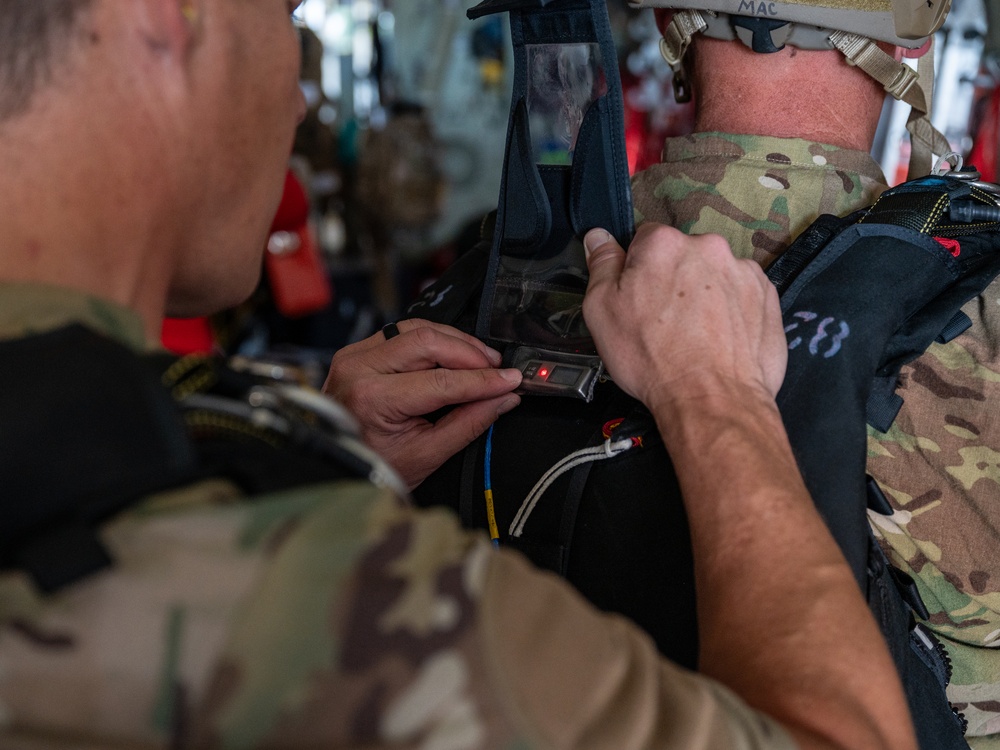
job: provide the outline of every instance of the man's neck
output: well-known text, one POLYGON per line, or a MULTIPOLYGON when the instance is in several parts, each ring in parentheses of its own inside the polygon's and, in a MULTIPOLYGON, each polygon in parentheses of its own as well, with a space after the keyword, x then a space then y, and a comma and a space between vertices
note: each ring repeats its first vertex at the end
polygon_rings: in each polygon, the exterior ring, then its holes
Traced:
POLYGON ((879 85, 858 69, 848 66, 840 53, 835 51, 805 51, 787 47, 780 52, 767 54, 754 53, 740 43, 699 37, 693 46, 694 91, 697 101, 695 129, 700 132, 713 131, 805 139, 850 149, 870 151, 881 112, 884 92, 879 85))
MULTIPOLYGON (((141 316, 148 336, 158 337, 166 302, 170 250, 156 224, 155 203, 159 194, 152 175, 144 174, 140 165, 130 164, 124 145, 110 146, 103 154, 74 152, 75 146, 67 141, 65 149, 35 149, 32 127, 43 127, 36 116, 3 123, 0 144, 0 160, 5 166, 0 178, 0 281, 40 283, 74 289, 130 308, 141 316)), ((65 113, 49 112, 50 117, 64 117, 65 113)))

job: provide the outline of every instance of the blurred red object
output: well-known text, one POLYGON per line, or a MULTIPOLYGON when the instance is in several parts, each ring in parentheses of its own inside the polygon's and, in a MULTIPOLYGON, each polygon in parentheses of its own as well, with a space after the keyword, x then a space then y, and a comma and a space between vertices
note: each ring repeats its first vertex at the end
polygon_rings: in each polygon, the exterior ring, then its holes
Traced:
POLYGON ((996 87, 980 101, 982 108, 979 113, 978 124, 975 128, 972 148, 967 159, 967 163, 976 167, 980 172, 983 180, 996 183, 998 174, 998 153, 1000 134, 1000 87, 996 87))
POLYGON ((215 343, 209 319, 204 317, 186 319, 170 318, 165 319, 162 326, 161 339, 163 347, 174 354, 181 355, 208 353, 212 351, 215 343))
POLYGON ((265 257, 265 271, 276 307, 282 315, 293 318, 317 312, 328 306, 332 300, 332 289, 314 236, 308 222, 309 204, 304 188, 290 169, 286 176, 284 193, 272 226, 265 257))

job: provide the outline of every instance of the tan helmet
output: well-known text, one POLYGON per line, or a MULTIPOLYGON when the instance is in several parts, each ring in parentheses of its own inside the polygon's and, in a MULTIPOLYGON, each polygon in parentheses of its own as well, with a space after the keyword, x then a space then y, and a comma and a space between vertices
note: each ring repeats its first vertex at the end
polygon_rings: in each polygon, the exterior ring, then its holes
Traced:
POLYGON ((951 0, 795 0, 791 2, 780 2, 776 0, 628 0, 632 6, 638 8, 651 7, 710 11, 715 16, 734 16, 804 26, 785 30, 786 43, 806 49, 827 49, 824 39, 833 31, 841 31, 913 49, 922 46, 931 35, 941 27, 950 8, 951 0))
POLYGON ((661 51, 674 72, 674 88, 678 101, 686 101, 691 97, 682 60, 693 36, 700 33, 718 39, 739 40, 756 52, 775 52, 788 45, 804 49, 837 49, 853 64, 881 83, 889 94, 912 107, 907 127, 911 137, 910 179, 930 172, 932 154, 943 155, 951 150, 947 139, 930 124, 929 116, 933 79, 933 55, 930 51, 922 57, 917 72, 877 46, 876 41, 913 49, 923 46, 942 25, 950 8, 951 0, 795 0, 791 2, 775 0, 628 0, 634 8, 670 8, 676 11, 661 41, 661 51))

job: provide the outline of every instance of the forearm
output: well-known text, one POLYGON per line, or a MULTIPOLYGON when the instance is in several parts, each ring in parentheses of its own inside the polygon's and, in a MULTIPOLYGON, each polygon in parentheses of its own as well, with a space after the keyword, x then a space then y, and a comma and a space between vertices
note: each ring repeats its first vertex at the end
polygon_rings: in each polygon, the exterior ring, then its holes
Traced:
POLYGON ((663 397, 652 406, 676 467, 690 520, 696 572, 701 644, 701 671, 728 685, 755 707, 781 720, 806 747, 824 747, 823 741, 849 748, 882 747, 904 748, 914 746, 905 702, 892 661, 849 570, 815 509, 801 479, 773 399, 761 389, 733 385, 731 391, 719 387, 694 400, 679 403, 663 397))

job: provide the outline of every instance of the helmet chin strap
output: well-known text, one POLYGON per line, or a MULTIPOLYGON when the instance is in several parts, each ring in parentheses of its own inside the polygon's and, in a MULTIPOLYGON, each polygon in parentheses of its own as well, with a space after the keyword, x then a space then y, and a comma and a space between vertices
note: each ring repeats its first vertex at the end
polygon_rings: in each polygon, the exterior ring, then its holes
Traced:
POLYGON ((667 27, 659 43, 660 53, 673 71, 673 86, 675 98, 678 103, 690 102, 691 94, 687 73, 684 63, 684 57, 694 35, 705 30, 708 24, 704 14, 696 10, 682 10, 676 12, 667 27))
POLYGON ((761 40, 757 29, 751 37, 745 28, 734 31, 730 23, 719 24, 720 16, 714 12, 686 9, 675 13, 660 42, 661 54, 672 69, 675 98, 681 103, 691 99, 690 83, 684 64, 684 58, 693 36, 698 33, 729 40, 739 39, 756 51, 781 48, 786 42, 807 49, 835 48, 843 54, 849 64, 856 66, 881 84, 888 94, 912 107, 906 126, 911 138, 911 153, 907 179, 913 179, 930 173, 934 154, 942 155, 952 150, 947 140, 931 123, 930 116, 934 81, 933 58, 933 43, 919 60, 917 71, 884 52, 872 39, 841 31, 824 31, 820 38, 810 29, 807 37, 797 37, 796 24, 786 24, 778 42, 774 37, 778 30, 766 29, 771 39, 761 40), (801 38, 804 43, 794 44, 801 38))
POLYGON ((930 174, 934 154, 940 156, 952 150, 945 136, 933 126, 930 120, 934 80, 934 61, 933 38, 925 54, 919 58, 917 71, 891 57, 868 38, 836 30, 830 36, 831 45, 843 53, 849 64, 857 66, 881 84, 890 95, 912 107, 906 126, 911 138, 911 152, 907 179, 913 179, 930 174))

